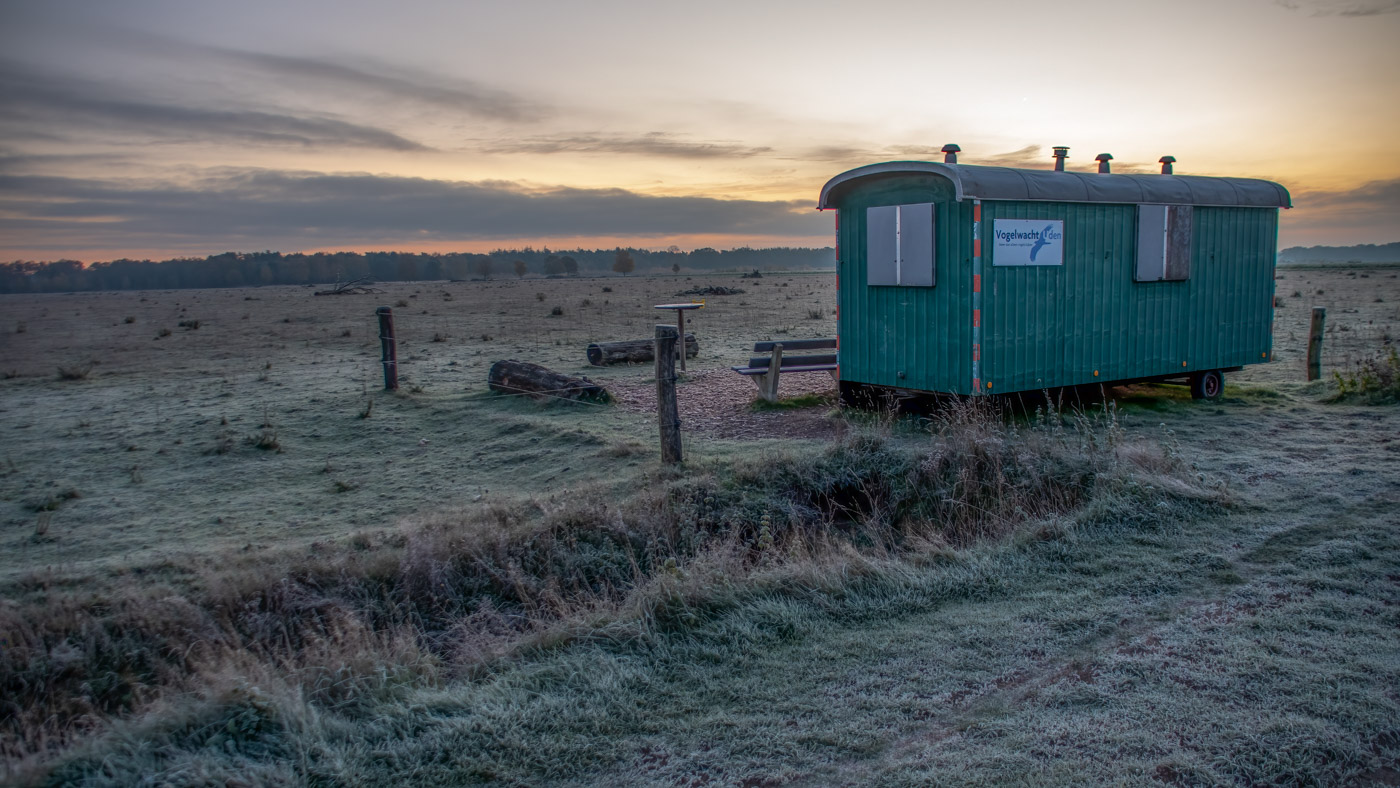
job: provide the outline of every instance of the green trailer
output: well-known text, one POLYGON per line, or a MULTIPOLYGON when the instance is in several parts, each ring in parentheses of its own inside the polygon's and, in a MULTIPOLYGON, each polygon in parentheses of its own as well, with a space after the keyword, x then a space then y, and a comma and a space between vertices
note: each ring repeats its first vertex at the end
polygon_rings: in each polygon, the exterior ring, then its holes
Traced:
POLYGON ((956 164, 956 146, 947 146, 945 163, 905 161, 868 165, 835 176, 822 188, 818 208, 837 211, 839 377, 843 398, 853 402, 872 389, 978 395, 1149 380, 1190 381, 1194 396, 1212 398, 1223 390, 1223 373, 1270 360, 1278 211, 1292 206, 1286 189, 1263 180, 1174 175, 1171 156, 1162 158, 1162 174, 1113 174, 1103 153, 1097 174, 1064 171, 1065 150, 1057 147, 1055 170, 1038 170, 956 164))

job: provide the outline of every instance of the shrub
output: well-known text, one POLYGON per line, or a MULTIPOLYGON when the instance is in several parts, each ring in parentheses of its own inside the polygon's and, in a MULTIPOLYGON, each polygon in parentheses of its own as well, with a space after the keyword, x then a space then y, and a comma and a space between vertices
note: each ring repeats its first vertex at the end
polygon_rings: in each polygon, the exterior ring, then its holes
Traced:
POLYGON ((555 305, 551 310, 550 315, 553 316, 560 316, 564 315, 564 310, 562 306, 555 305))
POLYGON ((1373 404, 1392 403, 1400 402, 1400 354, 1392 345, 1384 351, 1361 361, 1344 371, 1334 371, 1333 375, 1337 388, 1337 400, 1355 399, 1373 404))
POLYGON ((246 442, 253 447, 260 450, 281 452, 281 447, 277 433, 272 427, 264 427, 261 432, 251 435, 246 438, 246 442))
POLYGON ((88 378, 94 365, 90 362, 66 365, 61 365, 57 367, 57 376, 59 380, 68 381, 84 380, 88 378))

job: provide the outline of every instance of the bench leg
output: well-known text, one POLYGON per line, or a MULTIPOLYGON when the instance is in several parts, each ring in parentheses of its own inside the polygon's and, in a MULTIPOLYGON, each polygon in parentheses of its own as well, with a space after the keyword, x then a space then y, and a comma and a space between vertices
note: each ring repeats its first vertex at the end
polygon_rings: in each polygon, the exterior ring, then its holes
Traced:
POLYGON ((756 385, 760 397, 764 400, 773 403, 777 403, 777 380, 778 374, 776 369, 767 373, 748 376, 756 385))
POLYGON ((778 387, 783 355, 783 347, 782 343, 776 343, 772 350, 769 371, 765 376, 765 388, 762 392, 764 399, 771 403, 776 403, 778 399, 778 387))
POLYGON ((767 383, 768 373, 747 376, 756 385, 760 397, 767 399, 767 383))

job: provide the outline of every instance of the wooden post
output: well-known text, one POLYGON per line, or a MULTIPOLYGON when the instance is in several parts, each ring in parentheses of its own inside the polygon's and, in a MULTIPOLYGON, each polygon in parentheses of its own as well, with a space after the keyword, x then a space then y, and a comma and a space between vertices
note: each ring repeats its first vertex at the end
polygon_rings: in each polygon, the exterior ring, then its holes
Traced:
POLYGON ((378 317, 381 343, 381 356, 384 378, 384 389, 390 391, 398 390, 396 340, 392 309, 386 305, 377 308, 376 313, 378 317))
MULTIPOLYGON (((677 331, 679 337, 685 337, 684 318, 684 314, 685 310, 677 310, 677 331)), ((679 366, 683 373, 686 369, 686 365, 684 349, 684 345, 680 345, 679 366)))
POLYGON ((1321 378, 1321 367, 1322 349, 1325 314, 1325 309, 1321 307, 1313 307, 1312 312, 1308 343, 1306 381, 1313 381, 1321 378))
POLYGON ((658 324, 655 328, 655 365, 657 385, 658 419, 661 448, 662 463, 672 464, 682 462, 682 450, 676 391, 676 345, 679 335, 677 326, 658 324))

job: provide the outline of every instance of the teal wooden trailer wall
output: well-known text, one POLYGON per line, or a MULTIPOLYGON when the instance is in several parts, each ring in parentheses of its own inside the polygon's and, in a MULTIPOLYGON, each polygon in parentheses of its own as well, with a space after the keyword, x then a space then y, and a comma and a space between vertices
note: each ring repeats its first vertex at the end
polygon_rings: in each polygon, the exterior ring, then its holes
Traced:
POLYGON ((983 201, 982 216, 988 227, 998 218, 1062 219, 1066 238, 1063 265, 997 267, 994 247, 988 243, 983 283, 982 382, 987 389, 1005 392, 1160 376, 1226 368, 1267 361, 1271 353, 1277 209, 1196 207, 1189 277, 1182 281, 1135 282, 1137 213, 1135 205, 983 201))
POLYGON ((971 391, 971 312, 972 205, 955 201, 951 187, 944 179, 917 176, 884 178, 853 194, 839 207, 838 313, 840 379, 877 385, 966 394, 971 391), (935 244, 936 285, 932 287, 869 287, 863 253, 867 243, 865 214, 868 207, 933 202, 937 205, 935 244))
MULTIPOLYGON (((1253 200, 1274 205, 1193 205, 1188 275, 1179 281, 1138 281, 1140 202, 986 199, 968 196, 966 185, 937 172, 910 172, 906 169, 858 177, 823 192, 823 206, 838 210, 840 380, 893 388, 965 394, 991 394, 1218 370, 1270 360, 1278 206, 1288 204, 1287 193, 1272 183, 1234 179, 1189 179, 1198 192, 1227 180, 1232 184, 1267 184, 1283 194, 1253 200), (867 208, 934 203, 935 284, 931 287, 869 285, 867 208), (1063 221, 1063 257, 1060 265, 998 265, 991 235, 998 219, 1063 221), (974 314, 974 272, 980 270, 980 311, 974 314)), ((929 169, 955 172, 1007 169, 926 165, 929 169)), ((1097 176, 1134 181, 1155 176, 1097 176)), ((1177 183, 1188 179, 1158 176, 1177 183)))

